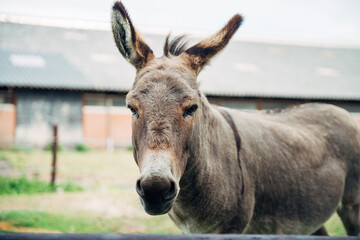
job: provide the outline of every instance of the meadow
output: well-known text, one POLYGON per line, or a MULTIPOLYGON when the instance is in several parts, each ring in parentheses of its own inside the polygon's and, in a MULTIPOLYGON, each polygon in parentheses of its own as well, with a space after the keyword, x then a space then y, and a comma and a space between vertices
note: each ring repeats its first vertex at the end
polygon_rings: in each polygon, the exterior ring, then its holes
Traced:
MULTIPOLYGON (((0 150, 0 189, 0 214, 0 232, 46 232, 79 233, 161 233, 179 234, 179 230, 167 215, 157 216, 149 216, 143 210, 134 189, 134 185, 139 171, 133 159, 131 150, 124 150, 111 153, 103 151, 59 151, 57 175, 55 188, 48 189, 48 184, 50 180, 51 162, 51 153, 47 151, 37 151, 13 149, 11 150, 0 150)), ((345 235, 344 229, 338 217, 335 215, 325 224, 329 234, 340 236, 345 235)))

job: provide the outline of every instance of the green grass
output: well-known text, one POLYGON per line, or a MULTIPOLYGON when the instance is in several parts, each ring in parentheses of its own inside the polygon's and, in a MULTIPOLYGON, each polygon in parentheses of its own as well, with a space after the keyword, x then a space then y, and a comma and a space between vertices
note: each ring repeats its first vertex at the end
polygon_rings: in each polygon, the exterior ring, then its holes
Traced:
MULTIPOLYGON (((9 223, 13 226, 18 227, 37 228, 44 229, 66 233, 112 233, 116 232, 120 233, 124 232, 129 233, 149 233, 164 234, 168 233, 177 234, 181 232, 170 222, 167 216, 159 216, 151 218, 128 217, 104 219, 102 218, 75 217, 66 215, 54 214, 38 211, 5 211, 0 213, 0 221, 4 221, 9 223)), ((338 217, 335 214, 325 225, 328 232, 331 236, 347 236, 338 217)), ((0 230, 0 232, 12 232, 8 230, 0 230)))
POLYGON ((325 223, 325 227, 327 230, 329 235, 332 236, 346 236, 346 232, 342 223, 340 219, 337 214, 335 214, 325 223))
POLYGON ((165 216, 156 217, 156 221, 149 219, 136 219, 127 217, 123 218, 102 219, 79 217, 74 217, 63 215, 50 214, 45 212, 35 211, 6 211, 0 213, 0 220, 9 223, 13 226, 18 227, 37 228, 44 229, 66 233, 104 233, 129 232, 129 228, 133 228, 133 232, 162 233, 180 233, 172 226, 167 224, 168 218, 165 216), (135 225, 131 223, 136 223, 135 225))
POLYGON ((54 230, 65 233, 75 233, 110 232, 116 232, 116 226, 114 222, 104 221, 98 221, 86 218, 72 217, 61 215, 56 215, 43 212, 31 211, 6 211, 0 213, 0 221, 4 221, 9 223, 14 226, 19 227, 38 228, 50 230, 54 230))
POLYGON ((25 177, 17 178, 9 178, 0 176, 0 195, 23 194, 30 194, 41 193, 52 192, 56 191, 56 189, 60 188, 64 190, 69 192, 76 191, 82 191, 83 188, 74 184, 70 182, 63 184, 57 184, 53 187, 49 185, 49 183, 37 179, 29 180, 25 177))

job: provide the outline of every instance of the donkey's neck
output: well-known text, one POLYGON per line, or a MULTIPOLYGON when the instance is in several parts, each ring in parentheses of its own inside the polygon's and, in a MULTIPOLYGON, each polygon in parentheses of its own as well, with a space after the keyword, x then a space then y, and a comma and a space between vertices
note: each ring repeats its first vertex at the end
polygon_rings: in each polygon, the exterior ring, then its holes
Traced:
POLYGON ((183 179, 187 181, 187 177, 193 186, 194 178, 201 184, 207 184, 214 181, 221 182, 223 181, 222 174, 228 174, 227 168, 233 168, 237 166, 237 153, 238 151, 234 137, 234 131, 217 107, 211 106, 206 97, 202 94, 201 110, 191 138, 190 151, 190 155, 183 179))
MULTIPOLYGON (((180 182, 180 193, 172 211, 171 216, 176 223, 181 227, 185 221, 189 226, 191 232, 202 232, 213 231, 218 228, 217 224, 216 217, 218 213, 222 214, 230 208, 236 208, 238 204, 238 197, 237 193, 241 192, 240 171, 237 161, 237 149, 234 137, 234 133, 228 122, 226 121, 217 108, 211 106, 203 95, 197 123, 191 139, 190 150, 190 156, 188 160, 187 166, 180 182), (223 203, 223 209, 219 207, 219 203, 223 203), (196 226, 200 223, 203 226, 196 226)), ((220 233, 223 230, 218 229, 220 233)))

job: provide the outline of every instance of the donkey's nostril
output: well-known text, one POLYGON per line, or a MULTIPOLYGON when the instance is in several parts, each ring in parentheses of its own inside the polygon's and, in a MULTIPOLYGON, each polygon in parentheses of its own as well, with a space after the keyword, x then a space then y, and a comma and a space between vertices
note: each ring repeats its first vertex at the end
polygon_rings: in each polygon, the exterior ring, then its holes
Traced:
POLYGON ((175 181, 168 179, 164 179, 157 177, 152 177, 148 178, 142 179, 141 178, 137 180, 136 185, 136 191, 140 197, 144 200, 151 202, 158 202, 167 201, 171 200, 176 197, 177 193, 177 186, 175 182, 175 181))
POLYGON ((137 180, 136 187, 136 192, 140 195, 138 196, 144 197, 144 195, 145 195, 143 190, 141 186, 141 180, 137 180))
POLYGON ((171 181, 170 183, 170 187, 164 198, 167 200, 169 200, 175 197, 176 195, 176 186, 174 181, 171 181))

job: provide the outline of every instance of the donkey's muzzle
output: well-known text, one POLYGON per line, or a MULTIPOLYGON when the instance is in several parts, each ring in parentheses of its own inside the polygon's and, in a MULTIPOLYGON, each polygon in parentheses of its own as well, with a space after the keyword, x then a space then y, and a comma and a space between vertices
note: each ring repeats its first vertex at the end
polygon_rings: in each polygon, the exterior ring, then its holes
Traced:
POLYGON ((175 181, 156 176, 152 176, 147 178, 138 180, 136 186, 136 190, 139 196, 140 196, 141 202, 146 212, 151 215, 158 215, 167 213, 171 208, 173 204, 175 198, 177 194, 177 186, 175 181))

